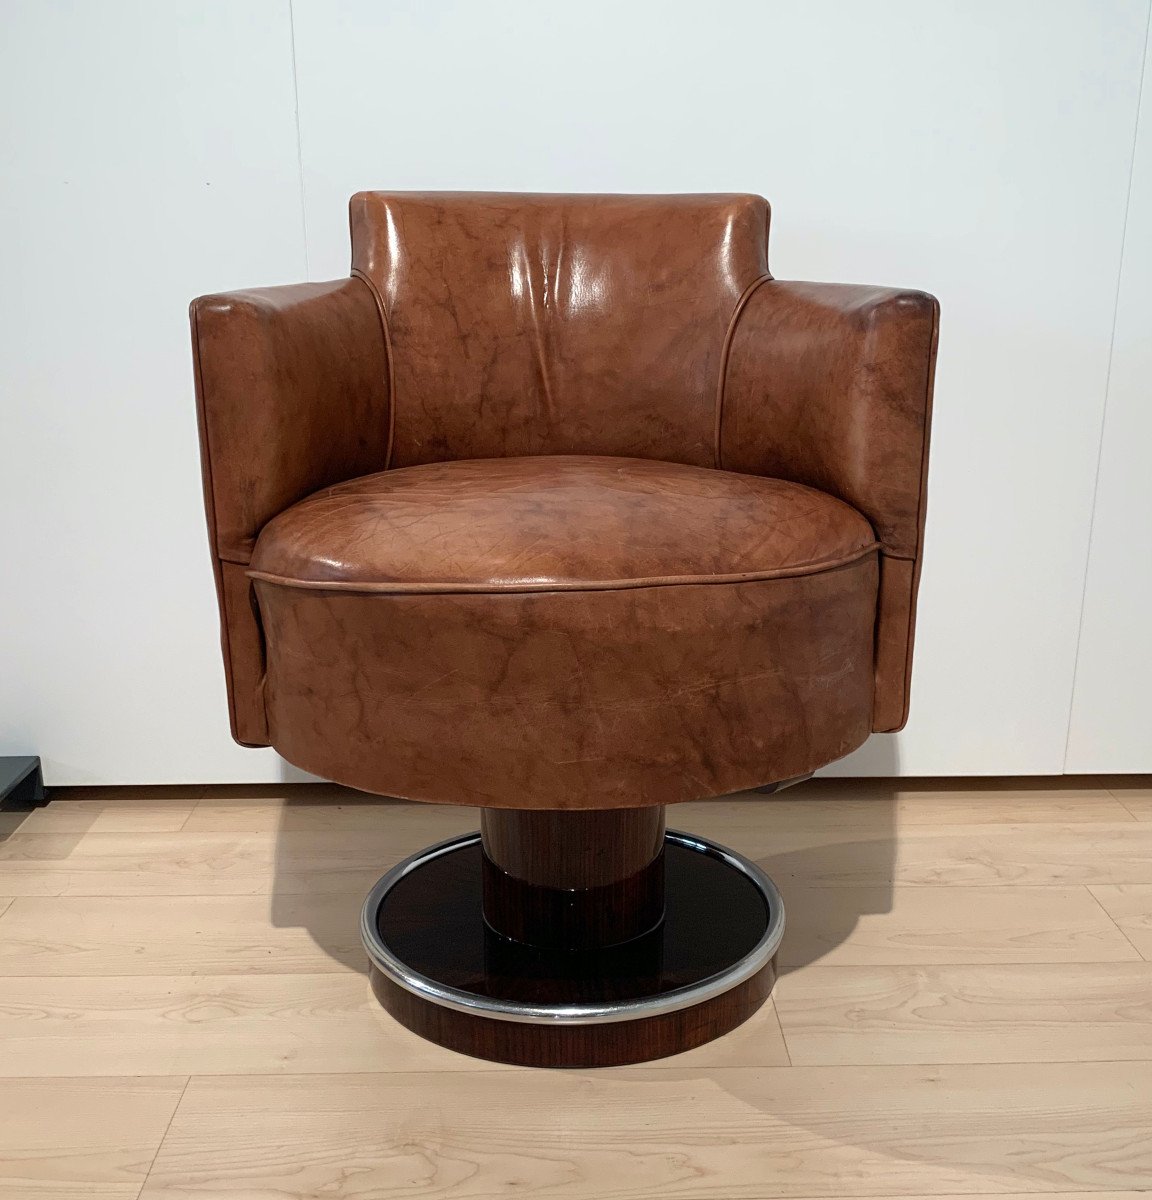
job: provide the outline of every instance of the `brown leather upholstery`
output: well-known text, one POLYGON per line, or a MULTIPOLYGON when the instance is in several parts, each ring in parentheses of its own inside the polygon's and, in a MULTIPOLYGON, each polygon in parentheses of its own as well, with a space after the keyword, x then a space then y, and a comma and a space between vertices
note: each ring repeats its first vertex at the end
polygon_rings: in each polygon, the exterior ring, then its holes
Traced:
POLYGON ((244 573, 259 531, 272 516, 320 487, 379 468, 387 453, 389 405, 384 337, 370 290, 358 279, 252 290, 194 300, 191 315, 205 499, 221 613, 222 634, 233 736, 242 744, 267 745, 268 735, 262 695, 263 645, 250 587, 244 573))
POLYGON ((270 653, 267 693, 271 741, 287 759, 312 772, 365 790, 423 800, 518 808, 636 807, 711 796, 807 773, 858 746, 869 734, 876 565, 874 553, 841 567, 813 574, 739 583, 538 592, 401 595, 291 588, 256 582, 270 653))
POLYGON ((288 509, 264 528, 252 559, 250 576, 289 586, 387 593, 468 591, 501 592, 581 590, 680 583, 722 583, 812 573, 856 560, 877 547, 871 526, 851 507, 811 488, 778 480, 649 460, 606 457, 555 456, 456 461, 385 471, 330 488, 288 509))
POLYGON ((719 442, 720 464, 730 470, 781 476, 821 489, 853 505, 870 520, 881 545, 881 600, 878 613, 875 731, 900 729, 907 720, 915 605, 921 558, 928 456, 928 436, 939 310, 936 300, 925 293, 870 287, 773 281, 764 282, 748 300, 730 347, 719 442))
POLYGON ((767 204, 756 196, 624 197, 365 193, 352 199, 353 279, 208 297, 192 305, 206 493, 221 606, 234 735, 246 744, 271 744, 304 768, 370 790, 440 801, 514 807, 607 807, 674 802, 804 774, 905 720, 922 533, 928 420, 938 311, 924 293, 772 281, 766 266, 767 204))
POLYGON ((390 466, 465 458, 569 453, 635 456, 715 466, 717 405, 726 335, 743 294, 767 273, 768 204, 755 196, 558 196, 361 193, 351 200, 353 270, 375 289, 389 331, 396 418, 390 466))

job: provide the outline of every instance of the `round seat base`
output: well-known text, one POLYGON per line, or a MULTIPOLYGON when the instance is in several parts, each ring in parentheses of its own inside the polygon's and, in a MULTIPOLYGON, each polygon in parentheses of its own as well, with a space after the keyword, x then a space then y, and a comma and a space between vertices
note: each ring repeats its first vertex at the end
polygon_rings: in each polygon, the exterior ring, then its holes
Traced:
POLYGON ((362 936, 370 960, 373 990, 384 1007, 406 1027, 438 1044, 480 1058, 526 1066, 587 1067, 636 1063, 677 1053, 717 1038, 748 1019, 771 994, 784 921, 781 897, 769 878, 750 861, 706 839, 670 831, 664 842, 665 911, 663 920, 651 931, 615 946, 577 950, 530 945, 499 935, 486 924, 482 912, 483 854, 479 832, 424 849, 388 872, 370 892, 362 913, 362 936))

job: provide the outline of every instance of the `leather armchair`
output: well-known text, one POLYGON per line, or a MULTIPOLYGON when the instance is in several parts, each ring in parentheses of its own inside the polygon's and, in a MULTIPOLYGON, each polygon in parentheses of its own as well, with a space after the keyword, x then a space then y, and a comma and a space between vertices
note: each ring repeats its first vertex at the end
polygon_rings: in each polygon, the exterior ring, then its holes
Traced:
POLYGON ((664 805, 800 778, 906 720, 939 306, 924 292, 773 280, 767 267, 768 203, 754 195, 586 196, 361 193, 351 200, 353 274, 345 280, 206 296, 191 305, 205 487, 234 737, 245 745, 271 745, 304 769, 371 792, 482 807, 484 835, 386 874, 365 909, 365 937, 380 998, 403 1022, 448 1045, 508 1061, 580 1064, 639 1060, 704 1040, 743 1020, 770 989, 783 912, 769 880, 731 851, 663 832, 664 805), (688 909, 724 902, 747 917, 744 938, 701 958, 688 909), (452 949, 428 950, 451 919, 471 925, 452 949), (588 981, 611 976, 611 1002, 588 981))

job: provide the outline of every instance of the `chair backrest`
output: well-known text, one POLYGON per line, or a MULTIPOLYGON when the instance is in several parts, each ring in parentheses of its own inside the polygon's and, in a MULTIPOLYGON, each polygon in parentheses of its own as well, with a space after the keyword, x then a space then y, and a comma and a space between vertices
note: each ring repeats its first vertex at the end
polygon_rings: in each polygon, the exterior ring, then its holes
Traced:
POLYGON ((394 425, 390 461, 393 466, 462 458, 567 453, 626 455, 712 466, 716 457, 718 395, 729 333, 743 297, 767 272, 768 204, 752 195, 565 195, 366 192, 351 199, 353 270, 375 289, 386 327, 394 425))

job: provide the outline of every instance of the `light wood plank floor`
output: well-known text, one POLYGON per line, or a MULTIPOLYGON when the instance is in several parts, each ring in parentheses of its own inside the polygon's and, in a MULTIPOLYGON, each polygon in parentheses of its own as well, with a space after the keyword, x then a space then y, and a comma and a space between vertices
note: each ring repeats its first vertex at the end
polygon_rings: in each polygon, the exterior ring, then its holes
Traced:
POLYGON ((740 1200, 988 1196, 1135 1200, 1152 1189, 1152 780, 1115 778, 1021 781, 813 781, 776 797, 738 797, 674 810, 673 825, 724 841, 762 862, 786 896, 789 926, 774 1003, 720 1042, 641 1068, 567 1072, 523 1071, 465 1059, 420 1041, 385 1017, 369 993, 355 927, 363 893, 386 867, 424 844, 476 826, 474 811, 380 801, 327 785, 231 788, 69 789, 44 810, 0 817, 0 1199, 292 1200, 510 1196, 740 1200))

